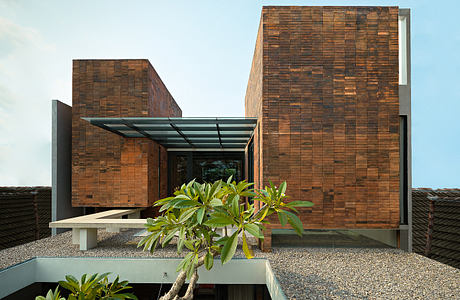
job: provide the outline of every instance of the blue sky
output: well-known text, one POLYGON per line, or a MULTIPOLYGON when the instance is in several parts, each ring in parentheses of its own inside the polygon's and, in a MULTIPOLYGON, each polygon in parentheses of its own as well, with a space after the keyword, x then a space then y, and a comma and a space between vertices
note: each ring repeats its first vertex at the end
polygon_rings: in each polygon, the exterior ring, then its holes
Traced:
POLYGON ((0 0, 0 185, 50 185, 51 98, 71 104, 71 70, 72 58, 145 58, 149 59, 182 109, 184 116, 244 116, 244 97, 251 64, 261 9, 265 5, 393 5, 412 9, 412 103, 413 187, 430 187, 439 188, 460 187, 460 122, 457 117, 460 110, 460 26, 457 22, 460 5, 457 1, 366 1, 141 1, 38 1, 0 0))

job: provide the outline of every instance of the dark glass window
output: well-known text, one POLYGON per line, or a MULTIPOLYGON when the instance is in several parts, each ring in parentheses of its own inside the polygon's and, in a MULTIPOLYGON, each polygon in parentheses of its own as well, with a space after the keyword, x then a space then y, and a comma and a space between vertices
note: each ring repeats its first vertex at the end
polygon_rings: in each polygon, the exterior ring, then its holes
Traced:
POLYGON ((184 183, 188 182, 193 179, 201 183, 206 182, 213 182, 220 179, 227 180, 229 176, 233 176, 234 180, 239 181, 244 179, 244 152, 189 152, 168 152, 168 160, 169 180, 168 189, 170 194, 184 183))
POLYGON ((233 179, 237 181, 241 180, 242 163, 242 159, 226 159, 204 158, 199 158, 193 160, 193 177, 199 182, 213 182, 220 179, 225 180, 229 178, 227 177, 233 176, 233 179))
POLYGON ((169 179, 170 183, 170 187, 172 187, 171 191, 172 193, 175 189, 175 188, 179 187, 184 183, 186 182, 187 178, 187 155, 175 155, 171 157, 170 156, 169 163, 170 174, 169 179))
POLYGON ((254 182, 254 144, 252 140, 249 144, 247 154, 248 155, 247 160, 247 166, 248 170, 247 174, 248 178, 248 182, 254 182))
POLYGON ((407 116, 400 116, 400 224, 408 225, 408 163, 407 127, 407 116))

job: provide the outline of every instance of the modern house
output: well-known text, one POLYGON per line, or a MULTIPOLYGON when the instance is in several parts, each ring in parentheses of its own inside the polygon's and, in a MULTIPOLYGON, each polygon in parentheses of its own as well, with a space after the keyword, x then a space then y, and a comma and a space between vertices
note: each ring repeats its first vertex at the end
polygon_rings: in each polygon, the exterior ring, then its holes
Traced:
MULTIPOLYGON (((133 284, 139 299, 152 299, 164 293, 177 278, 177 266, 182 259, 174 244, 150 253, 138 247, 145 221, 137 216, 141 209, 143 217, 156 215, 153 202, 164 197, 188 180, 211 181, 233 175, 235 179, 253 181, 256 188, 262 188, 271 181, 277 185, 286 180, 289 199, 313 201, 314 207, 300 209, 300 216, 306 230, 306 240, 313 236, 327 237, 329 232, 355 237, 359 236, 412 252, 411 141, 410 10, 396 7, 340 7, 266 6, 262 11, 245 100, 245 115, 238 118, 186 118, 149 61, 145 59, 103 60, 73 60, 72 106, 53 100, 52 181, 52 221, 74 222, 75 226, 51 228, 55 234, 62 228, 72 228, 72 233, 68 232, 0 251, 0 299, 30 299, 46 292, 65 276, 112 272, 112 281, 117 275, 133 284), (120 211, 129 211, 124 220, 120 211), (140 226, 123 227, 126 223, 140 226)), ((339 249, 335 247, 277 247, 276 241, 290 231, 273 218, 265 233, 262 250, 269 250, 272 243, 275 251, 263 252, 254 248, 254 259, 246 260, 241 249, 236 249, 236 256, 224 266, 216 258, 212 271, 200 270, 196 299, 313 299, 421 298, 452 299, 459 295, 459 271, 453 267, 396 249, 339 249), (416 281, 421 276, 437 280, 416 281)), ((414 233, 414 250, 430 255, 446 258, 455 244, 434 241, 439 234, 433 223, 444 218, 452 222, 453 195, 440 194, 435 200, 420 189, 414 196, 414 227, 423 222, 427 211, 418 198, 430 198, 431 235, 424 236, 423 224, 414 233)), ((452 233, 443 229, 442 236, 453 237, 452 233)), ((458 263, 457 256, 446 261, 458 263)))
MULTIPOLYGON (((263 188, 270 180, 276 184, 286 180, 288 185, 287 194, 294 200, 310 200, 315 207, 300 209, 300 216, 306 229, 323 230, 349 230, 411 252, 411 137, 410 16, 409 10, 396 7, 335 7, 269 6, 263 8, 245 100, 245 116, 240 118, 183 118, 181 110, 149 61, 144 59, 108 60, 74 60, 72 108, 58 101, 53 101, 53 220, 110 208, 145 208, 144 215, 154 216, 153 202, 168 195, 183 183, 194 178, 200 181, 211 181, 231 175, 238 180, 254 181, 256 188, 263 188)), ((270 249, 272 231, 283 229, 274 217, 272 224, 265 233, 264 249, 270 249)))

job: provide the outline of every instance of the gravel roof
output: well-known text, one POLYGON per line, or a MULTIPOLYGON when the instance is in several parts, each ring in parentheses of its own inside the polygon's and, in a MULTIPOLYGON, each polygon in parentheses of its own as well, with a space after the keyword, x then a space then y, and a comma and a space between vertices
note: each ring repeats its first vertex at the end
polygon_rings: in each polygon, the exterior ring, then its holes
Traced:
MULTIPOLYGON (((337 249, 329 248, 273 248, 273 252, 265 254, 256 249, 255 256, 268 259, 274 272, 288 299, 451 299, 460 299, 460 270, 414 253, 409 253, 396 249, 344 248, 337 249)), ((11 248, 0 251, 0 269, 7 267, 37 256, 75 256, 98 257, 178 257, 173 245, 151 254, 135 247, 140 237, 134 237, 135 230, 128 230, 121 233, 110 233, 100 230, 98 234, 98 247, 84 252, 80 251, 77 245, 72 245, 70 232, 11 248)), ((238 250, 237 256, 242 256, 242 251, 238 250)))

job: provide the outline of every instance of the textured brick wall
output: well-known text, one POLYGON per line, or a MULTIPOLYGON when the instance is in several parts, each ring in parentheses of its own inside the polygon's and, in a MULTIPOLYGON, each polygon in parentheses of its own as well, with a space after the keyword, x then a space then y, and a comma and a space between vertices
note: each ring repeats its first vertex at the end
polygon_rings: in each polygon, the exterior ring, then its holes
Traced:
MULTIPOLYGON (((263 24, 260 23, 258 31, 255 49, 245 98, 245 115, 248 117, 255 117, 259 118, 257 126, 255 129, 252 141, 253 141, 254 145, 253 157, 254 161, 254 188, 258 189, 263 188, 263 176, 261 167, 262 163, 261 156, 263 143, 261 141, 262 137, 261 133, 262 123, 262 102, 263 62, 263 43, 262 36, 263 24)), ((256 202, 256 206, 260 204, 256 202)))
MULTIPOLYGON (((166 165, 167 160, 158 161, 158 151, 166 152, 156 143, 147 139, 125 139, 112 133, 96 127, 81 119, 81 117, 150 117, 181 116, 181 111, 148 60, 74 60, 73 65, 72 152, 72 206, 107 207, 145 207, 151 205, 154 200, 158 199, 158 166, 166 165)), ((161 181, 166 180, 167 174, 162 172, 161 181)))
MULTIPOLYGON (((257 106, 262 105, 262 116, 260 121, 262 158, 254 173, 263 172, 263 185, 270 179, 275 183, 288 180, 288 193, 292 200, 309 200, 315 203, 314 208, 301 210, 301 218, 306 228, 397 228, 399 223, 399 113, 398 78, 398 7, 263 7, 261 23, 250 77, 246 99, 246 116, 257 116, 257 106), (258 96, 260 75, 262 78, 262 97, 258 96)), ((277 219, 273 219, 275 229, 279 227, 277 219)))

